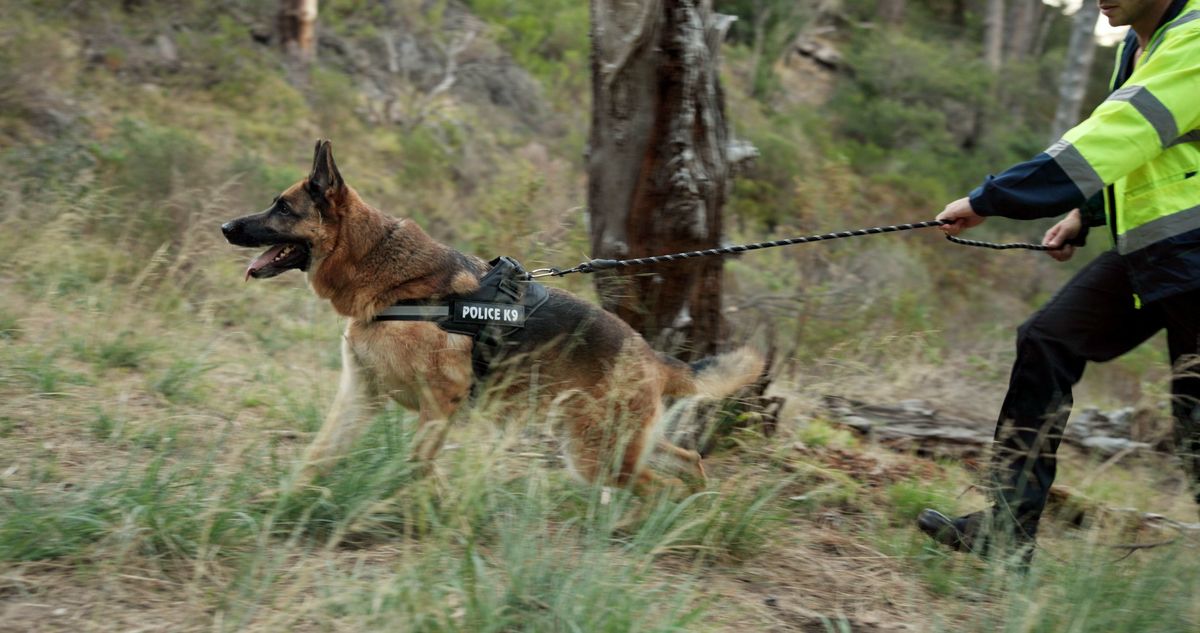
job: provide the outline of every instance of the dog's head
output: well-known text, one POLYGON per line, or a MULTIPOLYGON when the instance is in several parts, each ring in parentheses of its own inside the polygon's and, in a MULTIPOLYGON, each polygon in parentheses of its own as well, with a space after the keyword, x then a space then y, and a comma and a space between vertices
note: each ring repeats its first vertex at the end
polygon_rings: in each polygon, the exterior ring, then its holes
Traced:
POLYGON ((246 277, 269 278, 292 269, 308 270, 315 262, 325 257, 336 240, 336 231, 349 193, 336 165, 329 140, 319 140, 316 145, 312 169, 308 177, 293 185, 275 198, 271 206, 259 213, 235 219, 222 225, 221 230, 228 241, 237 246, 269 248, 250 263, 246 271, 246 277))

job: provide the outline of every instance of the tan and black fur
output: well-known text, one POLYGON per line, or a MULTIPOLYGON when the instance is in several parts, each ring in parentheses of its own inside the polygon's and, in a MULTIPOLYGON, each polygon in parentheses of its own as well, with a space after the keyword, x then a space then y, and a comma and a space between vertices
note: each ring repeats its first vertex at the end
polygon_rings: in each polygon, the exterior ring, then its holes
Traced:
MULTIPOLYGON (((420 413, 416 457, 429 464, 443 442, 449 421, 468 399, 473 380, 470 337, 449 333, 430 322, 373 321, 376 313, 400 300, 435 299, 475 291, 488 265, 433 240, 411 220, 391 218, 366 204, 341 178, 327 140, 317 142, 311 174, 282 193, 266 211, 227 222, 221 229, 232 244, 243 246, 272 246, 247 269, 247 277, 267 278, 294 268, 305 270, 313 292, 330 301, 337 312, 349 318, 342 346, 342 372, 338 391, 328 417, 305 454, 305 471, 309 477, 344 455, 360 435, 370 414, 389 398, 420 413)), ((582 478, 645 488, 657 479, 644 466, 655 449, 685 461, 702 478, 700 455, 668 443, 659 433, 663 396, 706 395, 720 398, 755 380, 762 370, 761 357, 746 349, 722 355, 694 367, 656 352, 622 320, 566 292, 551 288, 548 302, 527 320, 523 352, 505 363, 502 393, 515 406, 534 406, 555 418, 569 466, 582 478)))

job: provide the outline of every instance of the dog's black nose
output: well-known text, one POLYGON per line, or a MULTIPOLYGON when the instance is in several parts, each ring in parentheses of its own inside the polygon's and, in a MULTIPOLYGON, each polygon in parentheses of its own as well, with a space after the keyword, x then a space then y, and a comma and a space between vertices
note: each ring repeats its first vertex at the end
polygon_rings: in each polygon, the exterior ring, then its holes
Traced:
POLYGON ((231 221, 222 225, 221 228, 223 235, 228 239, 235 230, 235 221, 231 221))

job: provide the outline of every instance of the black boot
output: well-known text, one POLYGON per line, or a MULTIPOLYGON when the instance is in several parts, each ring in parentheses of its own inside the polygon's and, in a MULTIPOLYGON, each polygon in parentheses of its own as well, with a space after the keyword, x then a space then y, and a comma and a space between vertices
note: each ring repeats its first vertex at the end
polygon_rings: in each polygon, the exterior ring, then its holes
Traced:
POLYGON ((924 509, 917 518, 917 527, 935 541, 958 551, 984 553, 980 550, 986 547, 986 538, 982 536, 984 521, 989 518, 983 511, 972 513, 953 519, 933 509, 924 509))
POLYGON ((924 509, 917 518, 917 527, 935 541, 957 551, 968 552, 987 557, 999 556, 1003 558, 1019 555, 1021 568, 1027 568, 1031 561, 1036 543, 1036 525, 1025 526, 1002 521, 995 511, 978 511, 952 519, 934 509, 924 509))

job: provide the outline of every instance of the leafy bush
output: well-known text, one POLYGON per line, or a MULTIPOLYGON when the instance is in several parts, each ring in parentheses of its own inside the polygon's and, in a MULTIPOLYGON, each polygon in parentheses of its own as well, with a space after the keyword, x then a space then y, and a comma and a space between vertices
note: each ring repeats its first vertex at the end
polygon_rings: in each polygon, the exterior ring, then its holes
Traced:
POLYGON ((467 4, 475 14, 496 26, 496 38, 518 63, 543 82, 551 95, 556 95, 560 101, 578 106, 581 94, 586 94, 589 52, 589 4, 568 0, 469 0, 467 4))
POLYGON ((12 125, 19 126, 24 122, 40 125, 62 123, 66 114, 63 110, 63 100, 70 90, 79 70, 78 44, 72 41, 65 33, 38 19, 37 15, 22 8, 6 6, 5 19, 0 26, 0 130, 12 125))
POLYGON ((898 32, 864 35, 852 50, 849 61, 855 70, 854 81, 844 83, 830 106, 840 114, 840 132, 858 146, 855 162, 863 170, 901 171, 914 174, 943 172, 934 165, 947 165, 963 159, 963 142, 973 134, 973 120, 987 102, 991 75, 968 47, 906 37, 898 32), (911 160, 929 156, 929 163, 912 165, 911 160))

